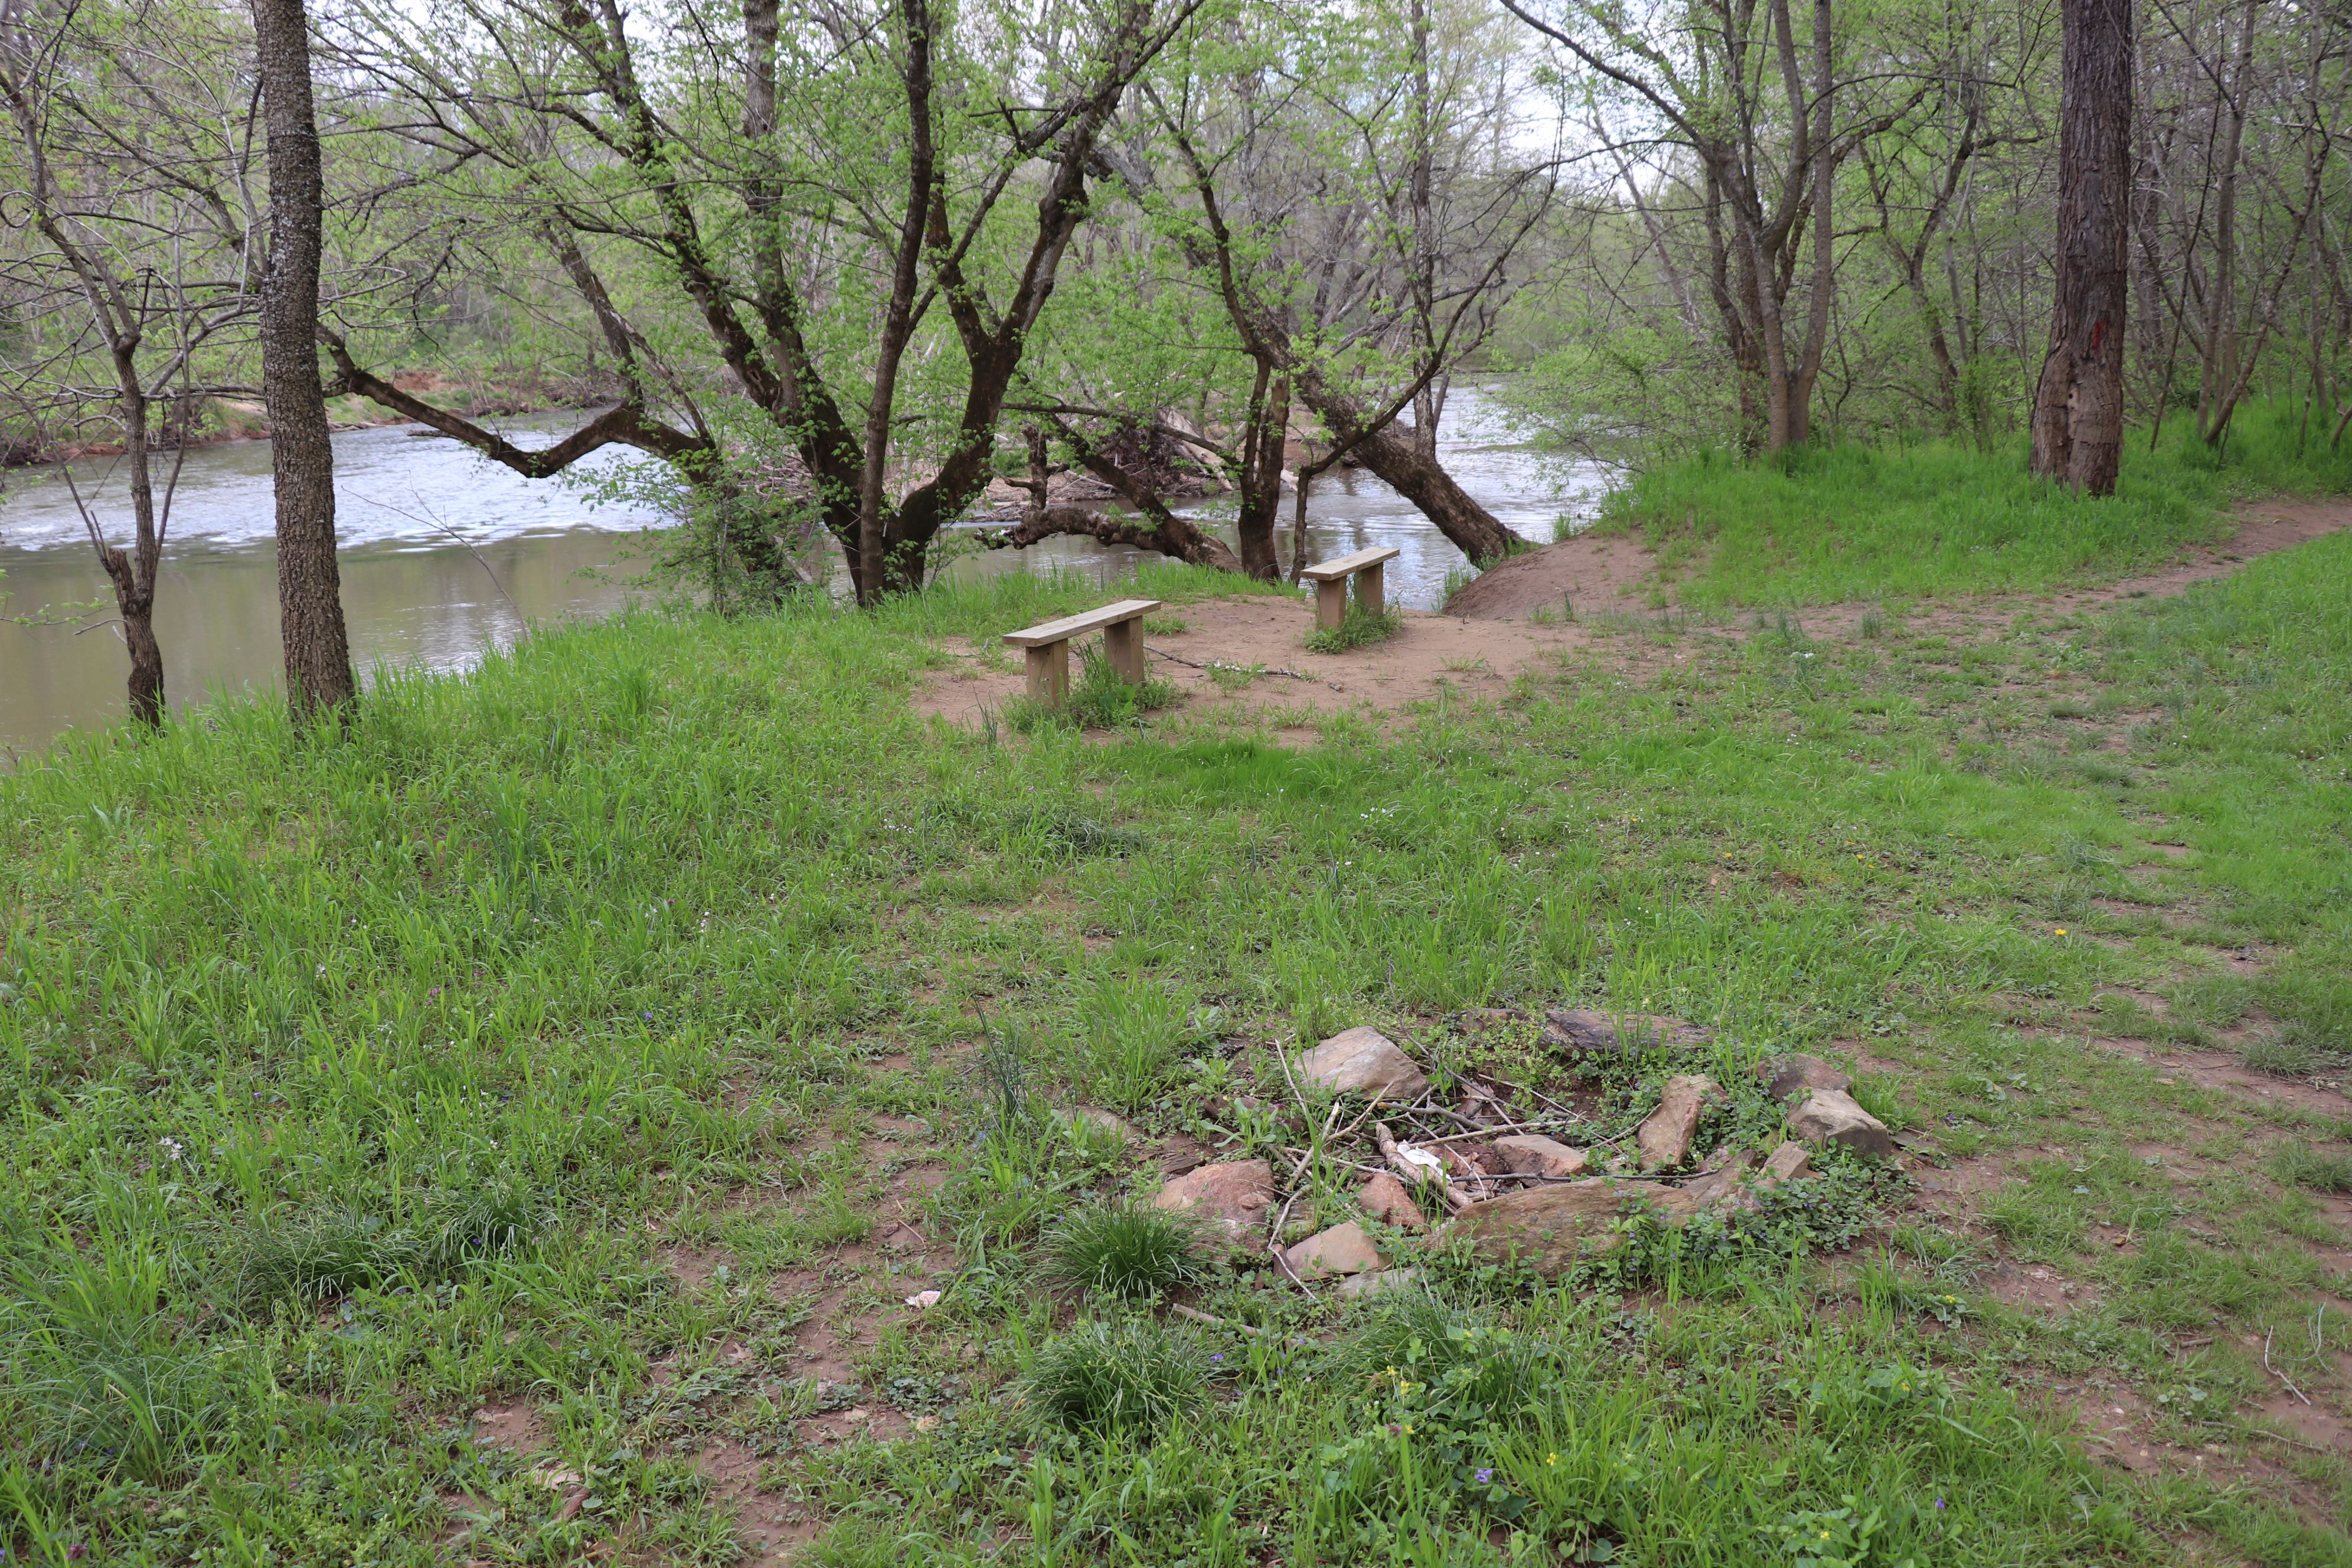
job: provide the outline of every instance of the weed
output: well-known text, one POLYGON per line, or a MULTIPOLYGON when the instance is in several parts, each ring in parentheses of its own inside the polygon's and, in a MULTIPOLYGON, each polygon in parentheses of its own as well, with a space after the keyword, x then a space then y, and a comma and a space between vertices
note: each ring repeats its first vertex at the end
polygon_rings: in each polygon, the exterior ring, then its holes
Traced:
POLYGON ((1152 1206, 1095 1205, 1075 1213, 1047 1231, 1044 1247, 1048 1276, 1066 1288, 1130 1299, 1169 1295, 1203 1281, 1209 1271, 1202 1237, 1185 1215, 1152 1206))
POLYGON ((2352 1193, 2352 1151, 2323 1149, 2308 1142, 2283 1143, 2265 1160, 2265 1169, 2280 1182, 2324 1192, 2340 1194, 2352 1193))
POLYGON ((1006 700, 1003 712, 1004 723, 1017 733, 1030 734, 1042 729, 1103 730, 1133 727, 1147 714, 1180 702, 1182 694, 1174 682, 1152 675, 1130 684, 1096 644, 1088 643, 1076 647, 1081 668, 1059 706, 1041 703, 1023 694, 1006 700))
POLYGON ((1181 616, 1164 613, 1155 613, 1143 617, 1141 622, 1142 629, 1146 635, 1160 636, 1181 635, 1189 629, 1188 623, 1181 616))
POLYGON ((1377 614, 1368 612, 1351 599, 1341 625, 1335 628, 1318 628, 1307 637, 1305 646, 1308 651, 1326 654, 1338 654, 1392 637, 1402 631, 1404 625, 1403 612, 1391 607, 1377 614))
POLYGON ((1020 1397, 1036 1419, 1075 1433, 1153 1435, 1172 1420, 1197 1409, 1204 1400, 1213 1367, 1209 1353, 1195 1337, 1145 1319, 1085 1321, 1038 1349, 1019 1384, 1020 1397))

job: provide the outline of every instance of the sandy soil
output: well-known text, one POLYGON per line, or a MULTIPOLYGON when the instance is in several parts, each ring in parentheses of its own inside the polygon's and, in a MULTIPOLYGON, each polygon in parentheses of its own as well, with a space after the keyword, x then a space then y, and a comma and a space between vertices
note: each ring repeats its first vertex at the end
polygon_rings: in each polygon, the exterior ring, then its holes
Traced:
MULTIPOLYGON (((1596 650, 1605 663, 1638 678, 1687 658, 1617 637, 1628 615, 1646 618, 1653 559, 1634 540, 1577 538, 1525 554, 1468 584, 1440 614, 1407 611, 1403 633, 1381 644, 1330 657, 1305 650, 1314 615, 1305 600, 1255 596, 1199 602, 1169 609, 1186 629, 1147 637, 1154 675, 1175 680, 1185 694, 1178 711, 1187 717, 1297 732, 1332 714, 1355 713, 1375 723, 1439 698, 1493 700, 1523 671, 1557 670, 1564 657, 1596 650), (1554 621, 1565 600, 1579 618, 1554 621)), ((2185 549, 2174 563, 2158 572, 2055 594, 1992 595, 1937 602, 1907 617, 1913 628, 1941 635, 1996 636, 2019 616, 2093 608, 2127 597, 2163 596, 2233 570, 2243 561, 2352 526, 2352 501, 2269 501, 2241 508, 2239 533, 2222 545, 2185 549)), ((1019 654, 951 638, 943 645, 956 667, 927 676, 911 700, 915 712, 974 730, 1024 688, 1019 654)), ((1816 637, 1851 633, 1874 606, 1847 604, 1819 606, 1790 616, 1816 637)), ((1716 635, 1743 637, 1755 629, 1755 616, 1727 616, 1707 625, 1716 635)))

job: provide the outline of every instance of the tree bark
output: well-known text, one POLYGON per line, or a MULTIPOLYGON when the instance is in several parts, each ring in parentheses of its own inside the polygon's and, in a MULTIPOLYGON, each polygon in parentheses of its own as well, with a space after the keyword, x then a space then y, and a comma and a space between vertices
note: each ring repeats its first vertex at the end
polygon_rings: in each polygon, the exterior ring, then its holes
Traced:
POLYGON ((1354 399, 1329 388, 1319 376, 1302 367, 1294 381, 1299 397, 1326 421, 1339 447, 1348 448, 1370 470, 1413 505, 1476 565, 1483 568, 1509 557, 1515 538, 1501 522, 1465 492, 1434 457, 1421 454, 1409 430, 1400 433, 1392 424, 1366 434, 1367 416, 1354 399))
POLYGON ((298 712, 347 708, 357 697, 340 595, 334 527, 333 457, 317 353, 323 195, 320 150, 313 105, 307 25, 301 0, 253 0, 257 71, 266 108, 270 205, 268 265, 262 279, 260 330, 265 398, 271 433, 282 646, 289 694, 298 712))
POLYGON ((2037 387, 2031 456, 2031 471, 2093 495, 2111 495, 2118 479, 2124 407, 2123 379, 2132 164, 2131 149, 2133 22, 2130 0, 2064 0, 2060 191, 2056 281, 2049 353, 2037 387))

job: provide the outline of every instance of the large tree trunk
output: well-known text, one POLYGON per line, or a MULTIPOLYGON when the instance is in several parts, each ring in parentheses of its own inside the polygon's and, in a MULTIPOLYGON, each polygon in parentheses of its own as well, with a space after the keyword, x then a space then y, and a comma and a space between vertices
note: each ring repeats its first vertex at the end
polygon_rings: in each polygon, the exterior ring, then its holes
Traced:
POLYGON ((2130 205, 2133 24, 2130 0, 2064 0, 2060 198, 2056 284, 2049 352, 2037 390, 2032 428, 2031 470, 2095 496, 2113 493, 2119 468, 2124 406, 2123 380, 2130 205))
POLYGON ((1290 379, 1262 358, 1251 403, 1251 422, 1243 437, 1238 481, 1237 535, 1242 572, 1255 579, 1271 583, 1281 579, 1281 569, 1276 537, 1282 491, 1283 456, 1290 412, 1290 379))
POLYGON ((257 68, 266 106, 270 200, 269 252, 262 284, 260 331, 265 395, 271 433, 282 646, 289 695, 298 711, 345 707, 357 696, 341 607, 334 531, 333 456, 318 362, 318 301, 323 200, 320 152, 313 106, 306 22, 301 0, 253 0, 257 68))
POLYGON ((1294 382, 1299 397, 1326 421, 1339 445, 1349 448, 1370 471, 1411 502, 1478 567, 1498 563, 1511 555, 1516 539, 1492 514, 1464 491, 1433 457, 1423 457, 1408 431, 1399 432, 1392 424, 1367 435, 1365 415, 1353 399, 1331 390, 1311 373, 1302 369, 1294 382))

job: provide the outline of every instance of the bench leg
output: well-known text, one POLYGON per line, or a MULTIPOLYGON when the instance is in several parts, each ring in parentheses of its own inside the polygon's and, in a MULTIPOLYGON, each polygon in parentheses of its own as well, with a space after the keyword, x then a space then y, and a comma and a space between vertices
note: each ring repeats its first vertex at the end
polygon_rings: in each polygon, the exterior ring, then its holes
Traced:
POLYGON ((1066 640, 1025 649, 1026 692, 1030 699, 1046 706, 1059 707, 1066 695, 1068 685, 1068 648, 1066 640))
POLYGON ((1348 587, 1345 578, 1317 581, 1317 619, 1318 628, 1336 631, 1344 625, 1348 587))
POLYGON ((1139 684, 1145 678, 1145 659, 1140 619, 1132 619, 1106 626, 1103 635, 1106 654, 1111 665, 1129 684, 1139 684))
POLYGON ((1384 563, 1375 563, 1357 574, 1357 603, 1367 616, 1377 617, 1384 614, 1384 563))

